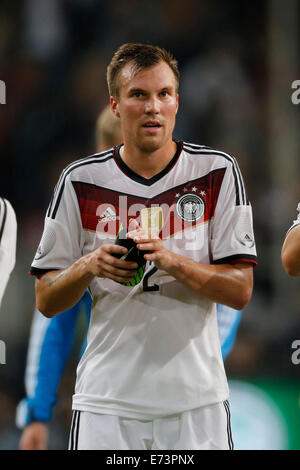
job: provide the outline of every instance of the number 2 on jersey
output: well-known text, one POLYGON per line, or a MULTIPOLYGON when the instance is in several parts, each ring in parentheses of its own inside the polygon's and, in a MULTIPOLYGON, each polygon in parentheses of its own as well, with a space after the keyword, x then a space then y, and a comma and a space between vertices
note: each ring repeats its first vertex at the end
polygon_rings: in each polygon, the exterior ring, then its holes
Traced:
POLYGON ((159 285, 155 284, 151 285, 149 285, 149 278, 158 270, 155 266, 147 272, 144 276, 143 281, 143 291, 149 292, 150 291, 158 291, 159 289, 159 285))

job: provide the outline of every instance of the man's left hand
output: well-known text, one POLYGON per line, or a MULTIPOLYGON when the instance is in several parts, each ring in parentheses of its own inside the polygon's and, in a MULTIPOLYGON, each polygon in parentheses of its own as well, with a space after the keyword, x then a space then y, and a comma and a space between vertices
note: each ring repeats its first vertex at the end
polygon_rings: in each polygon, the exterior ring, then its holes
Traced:
POLYGON ((141 227, 136 220, 131 220, 129 226, 132 230, 128 232, 127 237, 133 239, 137 244, 137 248, 142 251, 150 252, 144 255, 145 260, 154 262, 155 266, 159 269, 167 270, 167 269, 171 262, 172 253, 164 247, 163 241, 159 238, 158 234, 150 230, 146 230, 141 227))

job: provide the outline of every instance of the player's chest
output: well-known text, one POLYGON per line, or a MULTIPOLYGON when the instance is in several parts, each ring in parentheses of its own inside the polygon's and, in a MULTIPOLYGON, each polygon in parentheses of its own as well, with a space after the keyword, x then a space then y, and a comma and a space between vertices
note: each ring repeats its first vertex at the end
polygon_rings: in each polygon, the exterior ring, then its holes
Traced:
POLYGON ((181 184, 165 188, 161 186, 154 191, 150 189, 138 191, 133 188, 130 194, 118 185, 103 186, 82 182, 72 182, 77 197, 83 231, 96 234, 99 238, 115 239, 121 226, 128 226, 130 218, 134 218, 145 228, 150 228, 159 233, 163 240, 175 237, 180 238, 180 234, 191 231, 201 225, 208 224, 213 217, 219 194, 225 170, 219 170, 202 177, 192 179, 181 184))

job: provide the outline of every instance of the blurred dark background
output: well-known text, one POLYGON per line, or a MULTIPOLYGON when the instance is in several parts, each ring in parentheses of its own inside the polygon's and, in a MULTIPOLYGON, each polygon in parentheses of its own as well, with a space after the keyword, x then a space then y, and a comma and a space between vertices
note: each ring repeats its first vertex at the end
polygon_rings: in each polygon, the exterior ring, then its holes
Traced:
MULTIPOLYGON (((299 1, 289 0, 287 5, 278 0, 243 2, 235 0, 222 1, 178 0, 0 0, 0 79, 6 83, 6 104, 0 105, 1 196, 10 200, 16 211, 18 222, 18 248, 17 263, 2 304, 0 318, 0 339, 6 342, 8 362, 0 367, 0 449, 17 448, 19 433, 14 424, 15 406, 24 394, 24 370, 34 302, 34 280, 27 274, 42 232, 44 216, 54 187, 62 169, 72 161, 95 152, 95 121, 109 99, 106 83, 106 68, 115 50, 122 44, 129 41, 154 43, 171 50, 179 62, 181 74, 179 113, 174 137, 220 149, 235 156, 240 165, 252 204, 259 265, 255 269, 255 285, 253 297, 244 312, 235 347, 226 363, 227 373, 233 384, 251 384, 270 397, 289 428, 299 416, 299 400, 300 366, 292 363, 292 342, 300 337, 300 303, 299 280, 287 277, 281 265, 280 251, 286 232, 296 217, 296 207, 300 199, 299 164, 299 120, 300 106, 292 103, 292 82, 300 78, 299 55, 299 1)), ((69 427, 70 411, 78 353, 84 327, 79 327, 75 346, 60 389, 60 400, 56 407, 52 423, 51 444, 52 448, 64 448, 69 427)), ((300 448, 299 441, 290 429, 283 448, 300 448)))

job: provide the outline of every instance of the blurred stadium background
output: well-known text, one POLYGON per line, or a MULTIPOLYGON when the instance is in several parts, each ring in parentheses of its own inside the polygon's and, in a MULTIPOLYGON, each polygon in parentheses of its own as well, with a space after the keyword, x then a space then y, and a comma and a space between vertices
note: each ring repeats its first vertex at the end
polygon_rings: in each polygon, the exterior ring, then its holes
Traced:
MULTIPOLYGON (((1 195, 9 199, 15 207, 18 220, 18 248, 17 263, 3 301, 0 314, 0 339, 6 342, 6 365, 0 365, 0 449, 17 449, 20 433, 14 424, 16 403, 24 396, 24 371, 34 300, 34 280, 27 273, 41 235, 44 216, 53 188, 62 169, 73 160, 94 153, 94 129, 97 116, 108 101, 105 73, 107 64, 117 47, 127 41, 151 42, 170 49, 179 61, 181 73, 180 106, 175 136, 193 142, 219 148, 236 156, 243 172, 253 210, 259 264, 255 271, 255 286, 252 300, 244 311, 235 347, 225 364, 232 391, 232 420, 236 448, 255 449, 300 449, 300 366, 292 363, 292 342, 300 337, 300 301, 299 280, 287 277, 281 266, 280 249, 286 232, 296 215, 296 207, 300 197, 299 118, 300 106, 292 103, 292 82, 300 78, 299 43, 300 6, 297 0, 282 2, 278 0, 243 2, 236 0, 220 1, 184 0, 0 0, 0 79, 6 83, 6 104, 0 106, 1 195)), ((67 443, 76 366, 84 328, 79 325, 73 354, 65 372, 51 426, 50 449, 65 449, 67 443)))

